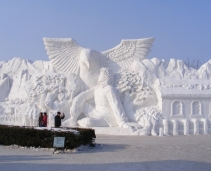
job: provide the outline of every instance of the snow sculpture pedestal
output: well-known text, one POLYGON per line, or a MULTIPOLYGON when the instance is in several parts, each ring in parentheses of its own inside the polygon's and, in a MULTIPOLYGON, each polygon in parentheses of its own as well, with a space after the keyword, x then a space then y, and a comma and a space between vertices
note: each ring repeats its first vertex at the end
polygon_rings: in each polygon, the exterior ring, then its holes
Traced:
POLYGON ((126 136, 130 135, 134 135, 133 132, 134 131, 130 128, 126 128, 110 127, 93 127, 91 128, 95 130, 95 134, 98 135, 120 135, 118 136, 126 135, 124 136, 128 135, 126 136))

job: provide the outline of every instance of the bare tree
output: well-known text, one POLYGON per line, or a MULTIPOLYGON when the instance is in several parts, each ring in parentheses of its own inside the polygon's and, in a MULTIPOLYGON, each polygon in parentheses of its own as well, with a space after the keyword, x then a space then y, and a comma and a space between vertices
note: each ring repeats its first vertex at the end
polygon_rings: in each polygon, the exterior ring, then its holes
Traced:
POLYGON ((199 69, 202 63, 201 63, 199 59, 195 60, 196 59, 190 60, 188 57, 186 61, 183 62, 187 65, 185 66, 191 67, 197 70, 199 69))

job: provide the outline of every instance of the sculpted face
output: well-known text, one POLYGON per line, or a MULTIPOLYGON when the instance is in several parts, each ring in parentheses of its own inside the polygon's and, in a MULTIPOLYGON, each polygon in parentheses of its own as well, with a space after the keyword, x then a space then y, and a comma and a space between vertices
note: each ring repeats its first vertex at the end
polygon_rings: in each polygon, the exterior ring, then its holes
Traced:
POLYGON ((98 78, 98 83, 108 82, 106 83, 111 84, 111 70, 108 68, 101 68, 99 77, 98 78))
POLYGON ((106 81, 108 78, 106 74, 105 76, 105 74, 101 72, 98 78, 98 83, 100 83, 106 81))

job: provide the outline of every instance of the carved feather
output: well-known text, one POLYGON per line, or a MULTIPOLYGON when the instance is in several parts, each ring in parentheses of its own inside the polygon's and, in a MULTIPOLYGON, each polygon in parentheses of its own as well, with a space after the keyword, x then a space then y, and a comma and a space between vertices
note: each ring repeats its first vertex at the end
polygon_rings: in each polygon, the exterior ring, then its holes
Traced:
POLYGON ((108 66, 114 71, 112 72, 116 72, 120 69, 123 68, 127 68, 131 65, 132 61, 137 60, 141 60, 145 59, 147 55, 150 51, 150 49, 154 40, 154 38, 147 38, 143 39, 125 40, 122 40, 120 44, 113 48, 109 50, 102 52, 103 56, 101 59, 101 61, 107 64, 103 64, 108 66), (103 58, 108 58, 106 59, 102 59, 103 58), (116 66, 115 64, 116 62, 116 66))
POLYGON ((69 38, 43 38, 44 44, 50 59, 52 63, 55 68, 62 72, 67 73, 71 72, 72 73, 76 73, 79 66, 79 60, 80 54, 81 52, 84 48, 77 44, 73 39, 69 38))
MULTIPOLYGON (((123 69, 127 68, 131 65, 134 60, 141 60, 145 59, 147 55, 150 51, 151 46, 152 48, 152 43, 154 40, 154 38, 147 38, 145 39, 123 40, 122 40, 120 44, 113 48, 109 50, 99 53, 99 58, 94 60, 100 60, 100 65, 103 67, 107 67, 111 68, 113 72, 117 72, 118 70, 123 68, 123 69)), ((68 38, 43 38, 43 39, 47 52, 52 63, 55 68, 62 72, 67 73, 71 72, 72 73, 76 73, 78 69, 79 65, 79 60, 81 51, 86 48, 82 47, 73 40, 74 39, 68 38)))

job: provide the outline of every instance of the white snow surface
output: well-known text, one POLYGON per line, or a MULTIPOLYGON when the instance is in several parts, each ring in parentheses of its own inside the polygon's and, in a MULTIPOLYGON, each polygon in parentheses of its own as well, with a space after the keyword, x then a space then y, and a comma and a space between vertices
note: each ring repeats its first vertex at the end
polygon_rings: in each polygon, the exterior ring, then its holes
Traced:
POLYGON ((35 149, 19 148, 16 146, 0 146, 0 170, 3 171, 211 171, 211 135, 199 135, 197 136, 184 136, 162 137, 119 136, 97 136, 96 143, 99 144, 96 148, 81 147, 75 150, 66 152, 65 154, 52 154, 52 149, 35 149))

